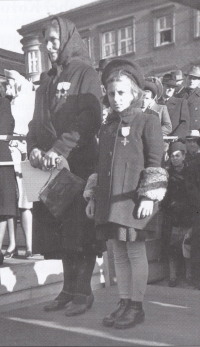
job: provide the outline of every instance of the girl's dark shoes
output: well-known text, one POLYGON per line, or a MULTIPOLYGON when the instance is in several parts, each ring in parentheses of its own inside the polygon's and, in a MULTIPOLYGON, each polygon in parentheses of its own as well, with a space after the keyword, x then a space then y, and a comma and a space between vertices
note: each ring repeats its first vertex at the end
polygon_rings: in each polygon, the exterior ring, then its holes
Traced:
POLYGON ((118 308, 113 312, 109 315, 104 318, 102 323, 104 324, 102 325, 109 327, 113 326, 116 320, 122 315, 129 304, 130 304, 131 300, 129 299, 121 299, 119 303, 118 304, 118 308))
POLYGON ((114 327, 117 329, 125 329, 133 327, 138 324, 142 323, 143 322, 145 318, 145 314, 142 308, 137 307, 134 302, 131 301, 127 306, 125 310, 122 314, 114 323, 114 327))
POLYGON ((13 251, 9 252, 10 251, 6 251, 4 255, 4 259, 9 259, 15 256, 18 256, 18 250, 16 246, 13 251))
POLYGON ((0 265, 2 265, 4 260, 4 256, 1 250, 0 251, 0 265))

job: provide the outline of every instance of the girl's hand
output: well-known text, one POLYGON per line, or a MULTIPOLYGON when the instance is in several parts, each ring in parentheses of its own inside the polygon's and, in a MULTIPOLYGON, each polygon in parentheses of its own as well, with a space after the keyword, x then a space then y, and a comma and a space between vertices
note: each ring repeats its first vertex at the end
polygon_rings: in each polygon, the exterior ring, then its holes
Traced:
POLYGON ((91 199, 90 199, 86 208, 86 214, 89 219, 94 219, 95 209, 95 200, 91 199))
POLYGON ((155 202, 147 198, 143 197, 140 202, 139 207, 137 213, 137 217, 138 219, 142 219, 151 215, 152 215, 153 211, 154 203, 155 202))

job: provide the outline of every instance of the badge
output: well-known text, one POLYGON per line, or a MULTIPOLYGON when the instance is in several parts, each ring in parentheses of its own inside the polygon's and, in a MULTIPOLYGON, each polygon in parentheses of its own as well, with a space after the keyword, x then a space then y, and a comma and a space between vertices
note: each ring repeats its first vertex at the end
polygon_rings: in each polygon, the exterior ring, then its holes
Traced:
POLYGON ((71 85, 71 83, 69 82, 60 82, 59 84, 58 82, 56 93, 56 97, 59 99, 63 97, 66 99, 67 97, 67 93, 71 85))
POLYGON ((124 137, 125 137, 129 136, 130 132, 130 126, 125 126, 127 127, 122 127, 121 132, 124 137))
POLYGON ((127 127, 122 127, 121 130, 122 135, 124 136, 124 140, 121 141, 121 144, 122 142, 125 147, 128 142, 129 144, 129 142, 126 137, 129 136, 130 132, 130 126, 125 126, 127 127))

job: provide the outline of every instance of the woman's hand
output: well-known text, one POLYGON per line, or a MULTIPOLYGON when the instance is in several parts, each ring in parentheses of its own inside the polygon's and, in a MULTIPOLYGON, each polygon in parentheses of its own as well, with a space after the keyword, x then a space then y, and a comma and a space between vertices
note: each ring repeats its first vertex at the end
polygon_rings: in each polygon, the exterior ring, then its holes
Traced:
POLYGON ((138 219, 142 219, 151 215, 152 215, 153 211, 154 203, 155 202, 147 198, 143 197, 140 202, 139 207, 137 213, 137 217, 138 219))
POLYGON ((57 163, 56 162, 58 159, 59 155, 53 148, 51 149, 43 155, 43 166, 45 169, 49 169, 56 166, 57 163))
POLYGON ((41 150, 37 148, 34 148, 30 153, 29 158, 30 164, 35 168, 37 168, 42 169, 42 165, 44 152, 41 150))
POLYGON ((89 219, 94 219, 95 209, 95 201, 94 199, 90 199, 86 208, 86 214, 89 219))

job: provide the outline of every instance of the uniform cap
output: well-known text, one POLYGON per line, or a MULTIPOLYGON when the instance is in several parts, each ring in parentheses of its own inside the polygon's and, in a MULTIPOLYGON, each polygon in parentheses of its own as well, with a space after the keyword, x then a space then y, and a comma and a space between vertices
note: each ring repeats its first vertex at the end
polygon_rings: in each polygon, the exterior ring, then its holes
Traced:
POLYGON ((173 152, 178 151, 182 151, 186 152, 186 147, 184 143, 178 141, 173 143, 170 145, 169 151, 169 155, 171 155, 173 152))

